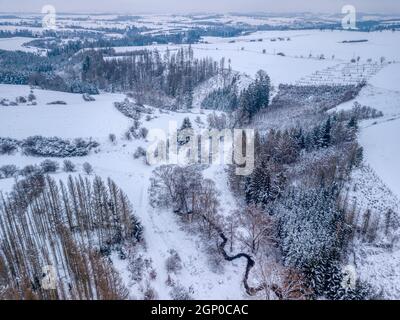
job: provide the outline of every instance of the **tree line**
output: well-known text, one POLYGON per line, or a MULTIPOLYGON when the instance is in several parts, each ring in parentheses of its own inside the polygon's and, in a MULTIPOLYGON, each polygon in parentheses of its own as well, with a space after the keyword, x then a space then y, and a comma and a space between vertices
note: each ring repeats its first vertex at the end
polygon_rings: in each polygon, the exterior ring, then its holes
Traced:
POLYGON ((107 256, 113 250, 121 251, 125 245, 132 246, 142 241, 142 226, 134 214, 132 207, 126 196, 111 179, 104 181, 98 177, 91 179, 79 177, 69 177, 66 183, 61 181, 58 183, 48 176, 36 174, 17 182, 10 194, 0 193, 0 299, 127 299, 128 292, 107 256), (48 291, 43 285, 43 269, 46 265, 55 269, 55 287, 48 291))

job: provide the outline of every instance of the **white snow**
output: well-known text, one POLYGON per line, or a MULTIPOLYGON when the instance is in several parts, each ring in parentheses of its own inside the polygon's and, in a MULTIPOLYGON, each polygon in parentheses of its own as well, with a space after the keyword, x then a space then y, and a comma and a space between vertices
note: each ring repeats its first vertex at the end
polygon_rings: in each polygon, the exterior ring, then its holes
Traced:
POLYGON ((33 40, 34 40, 34 38, 20 37, 15 37, 11 38, 0 38, 0 50, 17 51, 32 52, 34 53, 39 52, 37 48, 24 46, 22 45, 33 40))
MULTIPOLYGON (((245 261, 229 262, 224 263, 224 272, 218 272, 212 269, 204 243, 196 234, 189 233, 171 210, 154 209, 149 206, 148 191, 150 176, 155 168, 145 164, 143 159, 134 159, 133 154, 139 145, 145 147, 149 142, 142 140, 128 141, 122 138, 122 133, 126 131, 131 121, 114 108, 113 102, 123 100, 124 96, 119 94, 101 94, 95 96, 96 102, 84 102, 81 95, 35 89, 33 93, 37 96, 38 106, 0 107, 0 136, 9 136, 15 138, 22 138, 36 134, 47 136, 58 136, 66 138, 93 137, 101 141, 100 153, 93 153, 86 157, 81 157, 70 159, 77 165, 78 173, 82 174, 82 164, 87 161, 93 166, 95 174, 105 178, 111 177, 124 191, 132 203, 136 214, 144 225, 145 250, 141 253, 146 257, 152 259, 152 265, 157 273, 157 278, 149 283, 156 291, 159 299, 170 299, 170 287, 166 286, 167 274, 165 262, 170 250, 175 248, 182 260, 183 269, 179 275, 172 277, 187 289, 192 288, 192 297, 199 299, 241 299, 245 298, 242 282, 243 273, 245 269, 245 261), (113 145, 107 138, 109 133, 116 133, 118 142, 113 145), (46 103, 55 100, 67 101, 67 105, 46 105, 46 103)), ((157 117, 149 122, 142 119, 142 125, 150 129, 154 128, 168 130, 170 121, 177 121, 179 127, 185 117, 189 117, 193 125, 198 115, 205 124, 207 114, 194 113, 156 112, 153 116, 157 117)), ((234 198, 228 198, 229 193, 223 168, 211 167, 206 174, 211 176, 225 194, 221 213, 225 216, 229 215, 230 209, 234 204, 234 198)), ((25 156, 17 152, 13 155, 0 157, 0 165, 15 164, 20 168, 29 164, 39 164, 45 158, 25 156)), ((0 85, 0 97, 12 99, 20 95, 28 95, 30 90, 29 86, 0 85)), ((125 280, 129 277, 126 262, 113 255, 114 264, 125 280)), ((0 179, 0 191, 7 192, 11 190, 14 179, 0 179)), ((142 298, 139 284, 132 283, 130 289, 132 297, 142 298)), ((66 179, 67 175, 63 173, 56 173, 53 178, 66 179)), ((60 162, 64 159, 54 159, 60 162)))
MULTIPOLYGON (((111 133, 121 135, 128 128, 130 121, 114 108, 113 102, 124 100, 124 95, 120 94, 102 94, 94 96, 97 101, 91 102, 84 101, 81 94, 73 94, 39 89, 32 90, 37 98, 37 106, 31 106, 24 105, 14 106, 0 106, 0 136, 7 136, 18 139, 22 139, 34 135, 41 135, 50 137, 55 136, 66 138, 89 137, 104 139, 111 133), (46 105, 49 103, 60 100, 65 101, 68 105, 46 105)), ((29 86, 5 85, 0 85, 0 99, 5 98, 13 101, 18 96, 27 96, 30 91, 29 86)))
MULTIPOLYGON (((122 135, 133 122, 115 109, 113 103, 124 99, 125 95, 104 93, 95 96, 96 102, 84 102, 82 95, 34 89, 38 105, 0 106, 0 136, 21 139, 34 135, 55 136, 64 138, 91 137, 101 142, 99 153, 93 153, 86 157, 72 159, 78 166, 78 173, 82 173, 82 164, 87 161, 93 165, 95 173, 105 178, 110 177, 128 194, 137 215, 143 223, 146 242, 143 254, 151 260, 158 277, 149 284, 156 289, 159 299, 170 299, 169 288, 165 283, 167 276, 165 261, 171 248, 179 253, 184 267, 179 276, 179 282, 186 288, 193 287, 193 296, 198 299, 246 299, 241 283, 245 265, 243 260, 223 264, 223 273, 211 269, 202 239, 197 235, 189 233, 175 215, 167 210, 155 210, 149 206, 148 193, 149 181, 153 167, 146 166, 143 159, 134 159, 133 154, 138 146, 146 147, 148 142, 144 140, 126 141, 122 135), (113 144, 106 139, 111 132, 117 135, 117 143, 113 144), (65 101, 67 105, 46 105, 57 100, 65 101)), ((351 59, 360 57, 360 68, 368 63, 379 64, 382 56, 387 62, 400 61, 400 33, 380 32, 363 33, 357 32, 304 30, 300 31, 268 31, 232 38, 204 38, 208 43, 192 45, 196 57, 211 57, 218 60, 224 57, 227 65, 229 59, 233 70, 253 76, 260 69, 266 70, 275 86, 281 83, 300 83, 322 75, 328 77, 343 73, 351 59), (345 40, 362 40, 369 40, 361 43, 341 43, 345 40), (281 52, 286 56, 277 56, 281 52), (319 59, 323 54, 326 59, 319 59)), ((361 122, 360 142, 365 152, 365 161, 372 169, 355 173, 353 178, 359 188, 351 194, 362 210, 370 208, 378 215, 389 208, 398 209, 400 193, 400 171, 397 164, 400 153, 400 145, 397 140, 400 135, 400 63, 385 63, 382 70, 356 73, 368 80, 368 84, 354 100, 384 112, 383 118, 361 122)), ((355 250, 357 269, 364 279, 384 289, 386 298, 400 298, 400 249, 396 243, 391 253, 386 249, 360 244, 355 250)), ((223 167, 213 166, 204 171, 205 176, 214 180, 221 195, 221 215, 226 219, 237 205, 227 186, 227 177, 223 167)), ((133 24, 155 28, 150 32, 157 32, 186 27, 193 21, 188 17, 178 17, 145 15, 133 24)), ((142 119, 142 126, 167 130, 170 121, 177 121, 179 125, 187 115, 194 125, 197 116, 206 124, 207 111, 203 114, 196 108, 191 113, 155 112, 153 120, 147 122, 142 119)), ((108 27, 123 28, 132 23, 112 21, 118 16, 91 17, 86 21, 74 21, 74 16, 63 15, 62 26, 75 25, 88 28, 108 27)), ((219 17, 218 21, 255 24, 270 23, 277 24, 293 22, 288 18, 258 18, 225 16, 219 17)), ((4 98, 14 101, 18 96, 27 96, 30 92, 30 86, 0 85, 0 100, 4 98)), ((0 156, 0 165, 14 164, 21 168, 26 165, 39 163, 44 159, 25 156, 17 153, 9 156, 0 156)), ((0 49, 36 52, 38 49, 22 46, 32 38, 0 38, 0 49)), ((113 255, 114 263, 127 282, 128 276, 125 262, 113 255)), ((14 179, 0 179, 0 191, 9 192, 14 179)), ((137 283, 130 287, 132 297, 141 298, 137 283)), ((120 47, 115 50, 121 52, 143 49, 143 47, 120 47)), ((207 88, 197 88, 196 107, 200 104, 201 95, 207 88)), ((147 47, 152 48, 177 50, 179 46, 158 46, 147 47)), ((353 100, 336 108, 341 109, 352 108, 353 100)), ((57 173, 54 178, 66 179, 66 173, 57 173)))

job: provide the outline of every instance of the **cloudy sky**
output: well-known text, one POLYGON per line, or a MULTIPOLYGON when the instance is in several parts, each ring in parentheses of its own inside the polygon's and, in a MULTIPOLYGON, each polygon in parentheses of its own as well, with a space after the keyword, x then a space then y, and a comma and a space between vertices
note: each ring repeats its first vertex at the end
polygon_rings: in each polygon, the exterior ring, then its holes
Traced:
POLYGON ((53 5, 58 12, 73 12, 80 13, 99 12, 122 13, 144 13, 148 12, 163 13, 217 12, 288 12, 335 12, 340 13, 342 6, 348 4, 354 5, 359 12, 384 13, 400 13, 400 0, 349 0, 345 1, 341 0, 108 0, 104 1, 92 0, 0 0, 0 12, 40 12, 43 6, 49 4, 53 5))

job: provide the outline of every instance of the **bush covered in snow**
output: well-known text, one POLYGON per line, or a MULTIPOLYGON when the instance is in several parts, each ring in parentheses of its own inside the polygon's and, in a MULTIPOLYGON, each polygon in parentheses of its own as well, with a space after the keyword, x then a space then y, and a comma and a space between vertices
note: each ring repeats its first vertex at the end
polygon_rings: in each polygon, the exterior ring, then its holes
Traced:
POLYGON ((83 100, 87 102, 92 102, 96 100, 96 99, 89 94, 88 93, 84 93, 82 96, 83 100))
POLYGON ((5 165, 1 167, 0 168, 0 178, 9 178, 13 177, 17 174, 18 170, 16 166, 14 165, 5 165))
POLYGON ((9 138, 1 138, 0 136, 0 155, 9 154, 11 154, 18 149, 19 143, 17 140, 9 138))
POLYGON ((41 169, 44 174, 51 173, 55 173, 59 168, 59 164, 55 161, 47 159, 40 163, 40 165, 41 169))
POLYGON ((141 138, 146 139, 149 131, 147 128, 143 127, 141 129, 140 127, 139 134, 141 138))
POLYGON ((74 172, 75 170, 75 166, 72 161, 68 160, 64 160, 63 165, 63 171, 66 172, 74 172))
POLYGON ((177 284, 172 287, 170 294, 170 295, 173 300, 191 300, 193 299, 188 289, 179 284, 177 284))
POLYGON ((134 159, 137 159, 141 157, 146 157, 147 154, 145 149, 142 147, 138 147, 133 155, 134 159))
POLYGON ((40 167, 33 165, 28 165, 21 169, 19 173, 23 176, 26 177, 32 176, 36 174, 41 174, 41 170, 40 167))
POLYGON ((116 138, 115 134, 111 134, 113 133, 109 134, 109 139, 111 143, 115 143, 116 142, 116 138))
POLYGON ((126 99, 122 102, 115 102, 114 104, 115 106, 121 113, 130 118, 136 119, 138 115, 139 114, 143 113, 147 114, 151 114, 152 110, 143 106, 129 101, 129 99, 126 99))
POLYGON ((177 251, 172 249, 169 252, 170 256, 167 258, 166 263, 166 268, 168 273, 178 273, 182 268, 182 264, 181 259, 177 251))
POLYGON ((58 100, 57 101, 53 101, 46 104, 48 105, 66 105, 68 104, 64 101, 58 100))
POLYGON ((24 154, 33 156, 52 157, 69 157, 84 156, 88 155, 91 150, 99 146, 97 142, 90 140, 86 140, 79 138, 72 141, 62 139, 57 137, 53 137, 49 138, 41 136, 32 136, 22 141, 21 146, 24 154))
POLYGON ((93 172, 93 168, 91 164, 87 162, 86 161, 83 165, 83 171, 88 175, 92 174, 93 172))
POLYGON ((351 110, 343 110, 337 113, 338 118, 342 121, 346 120, 350 121, 352 117, 353 117, 358 120, 374 119, 379 118, 383 116, 383 112, 376 109, 368 106, 364 106, 357 102, 354 102, 354 104, 351 110))

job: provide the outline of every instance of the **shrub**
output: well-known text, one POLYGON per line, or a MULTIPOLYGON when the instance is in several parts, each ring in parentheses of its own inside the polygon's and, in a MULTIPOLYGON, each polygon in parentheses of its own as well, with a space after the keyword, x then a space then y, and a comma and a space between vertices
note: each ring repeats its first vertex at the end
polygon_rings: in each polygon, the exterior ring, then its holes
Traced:
POLYGON ((28 96, 28 101, 32 102, 32 101, 36 100, 36 96, 32 93, 31 92, 28 96))
POLYGON ((89 175, 93 173, 93 167, 87 162, 86 161, 83 165, 83 169, 86 174, 89 175))
POLYGON ((109 134, 109 139, 111 143, 115 143, 116 142, 116 138, 115 134, 109 134))
POLYGON ((59 164, 55 161, 49 160, 44 160, 40 165, 41 168, 43 173, 52 173, 56 172, 59 168, 59 164))
POLYGON ((1 167, 0 168, 0 172, 3 177, 6 178, 14 177, 16 174, 18 170, 16 166, 14 165, 5 165, 1 167))
POLYGON ((172 291, 171 289, 170 295, 173 300, 191 300, 193 299, 190 294, 188 289, 187 289, 181 285, 178 284, 178 285, 173 286, 172 291))
POLYGON ((136 119, 140 116, 141 113, 150 114, 153 112, 150 108, 147 108, 142 105, 130 102, 127 98, 122 102, 115 102, 114 104, 117 109, 123 114, 127 117, 131 118, 136 119))
POLYGON ((132 132, 128 131, 124 133, 124 138, 129 141, 132 139, 131 133, 132 132))
POLYGON ((40 168, 34 165, 26 165, 21 171, 20 169, 20 174, 23 176, 27 177, 32 176, 36 174, 40 174, 40 168))
POLYGON ((149 131, 148 130, 147 128, 143 127, 142 127, 139 132, 140 137, 144 139, 146 139, 147 136, 149 131))
POLYGON ((182 264, 181 259, 179 255, 175 250, 172 249, 169 251, 170 255, 166 261, 166 268, 168 273, 178 273, 182 268, 182 264))
POLYGON ((64 101, 58 100, 56 101, 55 101, 47 103, 47 105, 66 105, 68 104, 64 101))
POLYGON ((63 165, 63 171, 66 172, 74 172, 75 170, 75 165, 71 162, 73 161, 68 160, 64 160, 63 165))
POLYGON ((145 149, 141 147, 138 147, 135 152, 133 156, 135 160, 136 159, 137 159, 141 157, 145 157, 147 154, 145 149))
POLYGON ((90 102, 95 101, 95 98, 90 95, 91 94, 85 93, 82 95, 83 100, 87 101, 85 102, 90 102))
POLYGON ((27 101, 27 99, 25 97, 21 96, 20 96, 16 98, 16 102, 19 103, 26 103, 27 101))
POLYGON ((143 299, 146 300, 156 300, 157 296, 157 294, 155 290, 153 289, 155 288, 153 288, 148 285, 147 286, 145 290, 143 299))
POLYGON ((0 155, 7 154, 11 154, 16 150, 17 150, 19 142, 16 140, 9 138, 0 138, 0 155))

